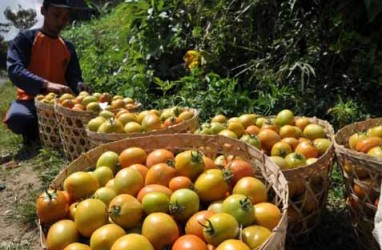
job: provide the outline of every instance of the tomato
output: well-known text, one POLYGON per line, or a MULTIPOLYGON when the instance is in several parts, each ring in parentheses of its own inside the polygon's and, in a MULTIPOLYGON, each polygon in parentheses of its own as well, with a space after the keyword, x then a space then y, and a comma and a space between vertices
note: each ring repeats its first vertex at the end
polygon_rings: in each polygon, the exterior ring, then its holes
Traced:
POLYGON ((189 177, 192 181, 196 179, 197 176, 204 171, 204 163, 202 155, 200 151, 194 150, 186 150, 176 155, 175 160, 175 168, 179 175, 189 177))
POLYGON ((145 165, 141 164, 133 164, 131 165, 127 168, 131 168, 137 170, 142 175, 143 179, 144 180, 145 180, 148 170, 148 169, 145 165))
POLYGON ((253 135, 257 135, 260 131, 260 128, 255 125, 251 125, 247 127, 244 132, 245 132, 245 134, 253 135))
POLYGON ((305 156, 305 158, 317 158, 319 153, 317 148, 316 148, 312 142, 308 142, 302 141, 304 142, 300 142, 295 149, 295 152, 299 153, 305 156))
POLYGON ((253 146, 258 149, 261 149, 261 142, 257 136, 253 134, 244 134, 240 139, 240 141, 242 141, 252 146, 253 146))
POLYGON ((204 155, 202 156, 204 163, 205 167, 204 170, 211 169, 217 169, 217 165, 216 167, 214 160, 211 159, 211 158, 204 155))
POLYGON ((290 137, 297 138, 301 137, 302 133, 302 130, 299 128, 295 126, 289 125, 284 125, 279 129, 279 133, 282 139, 283 138, 290 137))
POLYGON ((244 133, 245 128, 241 123, 240 121, 235 122, 234 120, 233 122, 229 122, 227 125, 227 129, 232 131, 236 134, 237 138, 240 138, 244 133))
POLYGON ((271 152, 271 156, 279 156, 284 157, 288 154, 292 152, 292 148, 290 146, 287 142, 280 141, 276 143, 272 146, 271 152))
POLYGON ((245 243, 240 240, 233 239, 229 239, 224 241, 215 249, 218 250, 251 250, 245 243))
POLYGON ((209 169, 202 173, 196 180, 194 184, 197 193, 202 201, 210 201, 208 202, 219 200, 224 198, 226 193, 229 189, 229 185, 228 185, 224 175, 223 174, 222 170, 216 169, 209 169))
POLYGON ((92 173, 97 180, 99 184, 100 188, 101 187, 105 186, 108 181, 114 177, 114 175, 112 169, 108 167, 104 166, 99 166, 101 167, 97 167, 92 173))
POLYGON ((124 168, 119 171, 116 175, 114 179, 114 184, 113 186, 117 194, 129 194, 135 196, 140 190, 144 185, 144 183, 142 175, 136 170, 132 168, 124 168))
POLYGON ((167 128, 175 125, 181 123, 181 120, 174 116, 172 116, 168 118, 163 122, 162 127, 167 128))
POLYGON ((107 151, 103 153, 99 157, 97 161, 96 166, 97 167, 105 166, 108 167, 115 173, 119 170, 119 163, 118 154, 112 151, 107 151))
POLYGON ((270 156, 269 158, 281 169, 287 169, 288 167, 286 162, 284 158, 280 156, 270 156))
POLYGON ((208 207, 208 211, 212 211, 216 213, 219 212, 223 212, 223 201, 225 200, 219 200, 212 202, 208 207))
POLYGON ((78 204, 79 204, 79 202, 76 202, 72 203, 69 207, 68 219, 72 220, 74 221, 76 209, 78 204))
POLYGON ((314 146, 317 148, 318 152, 318 156, 322 156, 330 147, 332 143, 331 142, 329 139, 323 138, 318 138, 313 141, 314 146))
POLYGON ((169 209, 170 201, 169 197, 165 194, 160 192, 153 192, 147 194, 143 197, 142 204, 143 210, 144 210, 146 214, 154 213, 155 212, 160 212, 167 213, 169 209))
POLYGON ((287 137, 283 138, 280 140, 289 144, 292 150, 293 152, 294 150, 298 144, 299 142, 300 141, 296 138, 292 137, 287 137))
POLYGON ((185 110, 178 115, 178 119, 181 121, 185 121, 191 119, 193 116, 194 118, 194 113, 190 110, 185 110))
POLYGON ((254 223, 257 225, 265 227, 272 231, 277 225, 279 222, 282 216, 279 208, 275 205, 271 203, 265 202, 260 202, 262 203, 255 204, 254 207, 254 223))
POLYGON ((144 131, 149 131, 158 130, 162 128, 162 124, 160 119, 158 115, 151 113, 147 113, 143 118, 141 122, 142 127, 144 131))
POLYGON ((133 233, 122 236, 113 243, 111 250, 154 250, 154 248, 147 238, 139 234, 133 233))
POLYGON ((255 172, 255 170, 249 162, 239 159, 234 159, 229 163, 225 166, 225 168, 230 171, 228 172, 232 175, 231 184, 234 185, 240 179, 244 177, 251 176, 253 176, 255 172))
POLYGON ((123 128, 125 133, 129 134, 130 133, 139 133, 143 132, 143 128, 142 128, 141 124, 137 123, 139 122, 132 121, 127 122, 124 126, 124 128, 123 128))
POLYGON ((180 189, 178 190, 177 190, 171 195, 170 200, 169 210, 171 215, 179 222, 183 222, 187 220, 194 214, 199 210, 200 203, 198 194, 197 193, 189 189, 180 189))
POLYGON ((311 123, 309 118, 305 117, 297 117, 299 118, 295 118, 295 126, 301 129, 301 130, 305 130, 304 129, 307 125, 311 123))
POLYGON ((79 171, 71 174, 64 180, 64 190, 68 192, 73 202, 80 199, 90 197, 99 187, 99 184, 97 180, 93 175, 88 172, 79 171))
POLYGON ((195 131, 195 134, 209 135, 213 135, 214 133, 211 128, 210 124, 207 123, 203 123, 200 127, 200 128, 195 131))
POLYGON ((202 239, 194 235, 183 235, 176 240, 172 247, 172 250, 208 250, 207 245, 202 239))
POLYGON ((67 199, 62 191, 49 189, 42 193, 38 195, 36 202, 36 212, 39 219, 41 223, 46 223, 50 224, 62 219, 65 219, 68 213, 69 209, 69 204, 67 199))
POLYGON ((138 192, 137 197, 138 201, 142 202, 144 196, 149 193, 154 192, 161 192, 165 194, 169 197, 171 196, 172 192, 169 188, 161 185, 156 184, 153 184, 145 186, 138 192))
POLYGON ((258 117, 256 120, 255 125, 260 128, 267 122, 267 118, 263 117, 258 117))
MULTIPOLYGON (((178 226, 172 217, 167 214, 158 212, 159 213, 154 213, 150 214, 144 219, 142 227, 142 235, 148 239, 153 246, 155 250, 160 250, 167 246, 171 245, 179 238, 180 234, 178 226)), ((140 249, 139 247, 135 249, 140 249)))
POLYGON ((275 124, 281 127, 285 125, 292 125, 294 122, 294 115, 292 111, 287 109, 284 109, 277 113, 275 120, 275 124))
POLYGON ((210 124, 210 128, 213 134, 217 134, 221 132, 223 130, 227 128, 226 126, 219 122, 211 122, 210 124))
POLYGON ((241 194, 251 199, 252 204, 256 204, 260 202, 263 202, 267 200, 267 189, 263 182, 258 179, 254 177, 244 177, 237 182, 233 189, 232 193, 235 194, 241 194))
POLYGON ((172 178, 169 183, 169 187, 173 192, 179 189, 186 188, 193 189, 193 184, 189 178, 184 176, 177 176, 173 178, 172 178))
POLYGON ((107 187, 102 187, 98 189, 97 189, 93 196, 93 198, 98 199, 104 202, 106 206, 108 206, 110 202, 117 194, 115 190, 111 188, 107 187))
POLYGON ((145 181, 145 185, 153 184, 157 184, 165 186, 168 186, 171 179, 175 177, 177 174, 176 170, 165 163, 159 163, 150 167, 146 175, 145 181))
POLYGON ((235 139, 238 139, 238 135, 233 131, 229 129, 224 129, 217 134, 220 135, 235 139))
POLYGON ((70 220, 60 220, 56 222, 49 228, 47 235, 46 241, 46 245, 47 249, 54 250, 59 250, 64 249, 64 248, 72 243, 77 242, 79 239, 79 235, 78 233, 74 222, 70 220))
POLYGON ((175 158, 173 153, 170 151, 166 149, 156 149, 148 154, 146 160, 146 166, 149 168, 154 165, 160 163, 168 163, 168 161, 174 161, 175 158))
POLYGON ((366 153, 372 148, 377 146, 381 146, 382 144, 382 138, 378 137, 365 137, 367 138, 359 139, 358 141, 355 148, 356 151, 366 153))
POLYGON ((258 247, 262 245, 271 235, 271 231, 267 228, 260 226, 254 225, 246 227, 242 231, 242 238, 243 242, 247 244, 251 249, 258 249, 258 247))
POLYGON ((75 216, 75 225, 77 229, 80 234, 86 237, 90 237, 93 232, 100 227, 108 223, 109 216, 107 212, 107 207, 101 200, 95 199, 85 199, 78 204, 76 209, 75 216))
POLYGON ((252 113, 246 113, 248 114, 243 114, 239 116, 239 119, 241 123, 242 123, 245 128, 246 128, 252 125, 255 125, 257 117, 257 115, 252 113))
POLYGON ((235 218, 231 215, 223 212, 221 213, 217 213, 213 215, 208 219, 204 223, 203 236, 206 242, 215 246, 219 245, 222 241, 229 239, 236 238, 239 232, 239 225, 235 218))
POLYGON ((210 210, 201 210, 191 216, 188 220, 185 226, 185 233, 197 236, 201 239, 205 239, 203 237, 203 228, 202 224, 204 223, 206 219, 210 218, 211 216, 215 214, 215 212, 210 210))
POLYGON ((289 168, 296 168, 301 167, 306 165, 306 157, 302 154, 295 152, 291 152, 293 153, 288 154, 285 158, 287 164, 289 168))
POLYGON ((254 218, 254 210, 253 205, 250 199, 247 197, 241 194, 235 194, 228 196, 223 202, 222 207, 223 205, 223 212, 227 213, 233 216, 237 221, 240 225, 244 225, 245 226, 249 225, 253 222, 254 218))
POLYGON ((367 129, 366 134, 369 137, 375 136, 378 137, 382 137, 382 125, 378 125, 378 126, 371 127, 367 129))
POLYGON ((92 250, 97 250, 110 249, 115 241, 121 237, 126 234, 123 228, 115 224, 107 224, 95 230, 91 236, 90 241, 90 245, 92 250))
POLYGON ((218 114, 214 116, 211 120, 211 122, 213 122, 226 123, 228 119, 227 118, 225 115, 221 114, 218 114))
POLYGON ((121 168, 125 168, 130 166, 130 165, 138 163, 139 164, 143 164, 146 162, 147 154, 145 150, 139 147, 129 147, 121 152, 119 155, 119 162, 121 166, 121 168))
POLYGON ((303 135, 307 138, 311 140, 313 140, 319 138, 325 138, 326 136, 324 128, 320 125, 316 124, 309 124, 304 128, 303 133, 303 135))
POLYGON ((89 246, 85 244, 76 242, 74 243, 72 243, 64 248, 64 250, 91 250, 93 249, 89 246))
POLYGON ((275 143, 281 140, 281 138, 278 133, 273 130, 269 129, 261 129, 258 135, 257 135, 261 142, 262 148, 263 148, 267 151, 270 151, 275 143))
POLYGON ((112 221, 124 228, 130 228, 136 226, 141 220, 143 216, 143 210, 142 205, 136 198, 131 195, 127 194, 121 194, 113 198, 109 204, 108 209, 109 215, 112 221))
POLYGON ((381 146, 377 146, 372 148, 368 151, 367 150, 367 154, 374 157, 381 158, 382 156, 382 148, 381 146))

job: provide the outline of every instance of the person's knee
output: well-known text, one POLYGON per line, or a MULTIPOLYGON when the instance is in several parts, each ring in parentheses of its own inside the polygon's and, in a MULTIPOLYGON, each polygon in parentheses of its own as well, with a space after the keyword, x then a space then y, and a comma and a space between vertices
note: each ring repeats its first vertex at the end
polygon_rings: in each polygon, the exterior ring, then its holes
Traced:
POLYGON ((29 132, 27 131, 33 130, 36 128, 37 124, 37 118, 31 116, 26 114, 20 113, 12 113, 14 114, 9 114, 8 118, 5 122, 11 131, 12 131, 17 134, 25 134, 29 132))

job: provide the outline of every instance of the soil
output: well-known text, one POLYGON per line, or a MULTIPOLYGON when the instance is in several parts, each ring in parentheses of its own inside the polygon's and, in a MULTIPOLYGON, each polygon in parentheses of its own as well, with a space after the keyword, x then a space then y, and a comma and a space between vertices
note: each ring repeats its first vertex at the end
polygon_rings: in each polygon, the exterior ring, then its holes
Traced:
POLYGON ((20 219, 15 208, 19 202, 27 200, 33 200, 34 198, 30 196, 30 191, 40 189, 40 180, 29 161, 24 162, 20 162, 18 166, 11 164, 4 164, 0 165, 0 184, 2 190, 0 192, 0 249, 41 249, 40 240, 40 236, 37 224, 25 225, 20 219))

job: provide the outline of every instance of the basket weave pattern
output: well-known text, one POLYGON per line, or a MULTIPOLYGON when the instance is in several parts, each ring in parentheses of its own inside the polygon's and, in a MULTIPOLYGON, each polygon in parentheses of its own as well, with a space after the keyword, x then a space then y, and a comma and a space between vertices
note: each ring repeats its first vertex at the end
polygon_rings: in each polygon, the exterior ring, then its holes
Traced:
MULTIPOLYGON (((329 176, 331 169, 334 156, 334 147, 333 143, 326 152, 315 162, 309 165, 302 167, 293 169, 283 170, 283 173, 288 182, 289 188, 291 191, 291 185, 300 186, 300 192, 296 191, 295 195, 289 198, 289 213, 290 219, 288 223, 288 240, 292 244, 297 243, 297 241, 301 241, 301 237, 312 231, 321 222, 321 213, 326 205, 327 197, 330 184, 329 180, 329 176)), ((310 119, 312 123, 318 124, 324 127, 327 138, 331 139, 334 134, 333 128, 328 122, 313 117, 310 119)))
MULTIPOLYGON (((267 157, 262 152, 251 146, 237 140, 222 136, 214 136, 187 134, 169 134, 165 135, 154 135, 142 137, 130 138, 119 141, 101 145, 80 156, 63 170, 55 179, 51 185, 61 190, 64 180, 72 173, 78 171, 83 171, 89 166, 94 166, 99 156, 103 153, 110 150, 119 153, 128 147, 135 146, 143 148, 148 152, 160 148, 165 148, 174 152, 178 152, 188 149, 199 149, 207 156, 212 157, 224 153, 239 156, 248 161, 253 165, 258 175, 261 176, 269 191, 272 195, 274 204, 278 205, 282 212, 282 217, 279 223, 273 230, 271 237, 258 249, 267 250, 280 250, 285 248, 285 240, 287 228, 288 189, 286 180, 280 169, 267 157)), ((40 226, 41 240, 42 246, 44 246, 46 229, 40 226)))
POLYGON ((346 192, 345 197, 346 201, 351 217, 353 228, 359 244, 362 249, 380 249, 378 244, 372 235, 372 231, 374 227, 374 218, 377 208, 374 201, 379 197, 382 172, 382 160, 356 151, 349 148, 348 141, 350 136, 356 132, 366 131, 369 128, 382 125, 382 118, 376 118, 348 125, 339 130, 334 137, 335 150, 338 163, 341 167, 344 179, 346 192))
POLYGON ((146 132, 136 133, 100 133, 91 131, 86 128, 86 131, 91 148, 98 146, 102 144, 130 138, 145 136, 161 134, 187 133, 189 132, 191 133, 195 131, 199 126, 199 112, 194 109, 190 109, 194 114, 192 118, 181 123, 175 125, 168 128, 146 132))
POLYGON ((92 112, 88 111, 77 111, 66 108, 56 104, 54 108, 56 113, 57 121, 59 125, 59 133, 61 140, 63 144, 64 152, 65 157, 69 160, 74 160, 83 153, 90 149, 90 145, 86 134, 85 127, 89 120, 96 116, 96 114, 92 112))
POLYGON ((59 133, 59 129, 53 104, 47 104, 42 102, 35 99, 36 113, 37 111, 40 138, 43 146, 49 148, 57 149, 62 150, 62 146, 61 139, 59 133))

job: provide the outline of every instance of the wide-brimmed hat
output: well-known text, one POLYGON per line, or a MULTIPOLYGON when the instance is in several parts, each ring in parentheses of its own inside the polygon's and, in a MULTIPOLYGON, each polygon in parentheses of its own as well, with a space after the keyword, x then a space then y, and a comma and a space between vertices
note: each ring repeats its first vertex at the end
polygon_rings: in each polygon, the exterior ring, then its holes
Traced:
POLYGON ((72 8, 72 7, 69 2, 69 0, 44 0, 43 4, 45 7, 45 5, 61 8, 72 8))

